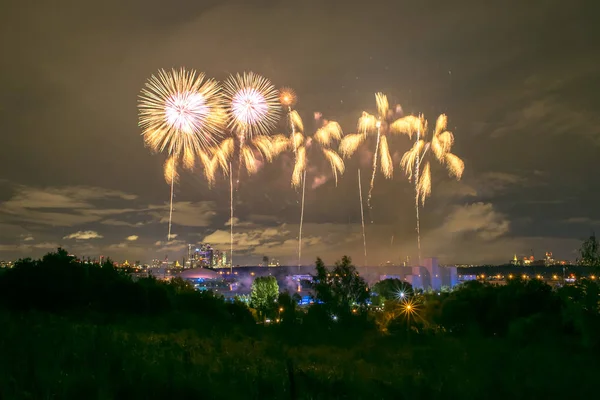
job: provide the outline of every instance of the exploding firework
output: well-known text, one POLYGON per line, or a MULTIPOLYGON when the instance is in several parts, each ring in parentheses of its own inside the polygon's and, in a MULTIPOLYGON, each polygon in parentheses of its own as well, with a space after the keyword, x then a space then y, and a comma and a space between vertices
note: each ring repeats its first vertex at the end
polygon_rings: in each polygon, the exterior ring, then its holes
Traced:
POLYGON ((292 175, 291 184, 296 188, 302 185, 302 198, 301 215, 299 239, 299 264, 301 261, 301 247, 302 229, 304 210, 304 202, 306 179, 306 171, 309 161, 309 157, 308 152, 312 149, 317 149, 319 153, 323 155, 330 165, 332 173, 337 185, 338 176, 344 173, 345 167, 342 159, 335 150, 332 149, 332 145, 341 139, 343 134, 340 125, 334 121, 316 119, 320 126, 315 133, 311 136, 306 135, 304 131, 304 125, 300 116, 296 111, 291 111, 290 117, 293 135, 290 140, 296 155, 296 159, 292 175))
POLYGON ((416 140, 412 148, 403 155, 401 162, 401 167, 405 172, 409 179, 414 179, 415 191, 415 207, 417 223, 416 230, 417 230, 418 258, 420 263, 421 254, 420 231, 420 220, 419 213, 420 203, 423 207, 426 199, 431 193, 431 167, 429 158, 429 154, 433 154, 434 158, 446 167, 450 175, 460 181, 464 170, 464 162, 450 151, 454 142, 454 137, 452 133, 446 130, 447 126, 447 116, 442 114, 438 117, 431 141, 427 142, 426 137, 428 126, 427 122, 422 115, 418 119, 416 140), (422 168, 423 161, 425 163, 422 168))
POLYGON ((279 98, 280 102, 287 110, 287 114, 288 122, 290 126, 290 140, 292 141, 295 159, 295 162, 298 162, 297 153, 296 141, 294 140, 295 134, 295 129, 296 125, 294 121, 294 117, 292 113, 292 108, 295 104, 297 100, 296 94, 294 90, 290 88, 281 88, 279 94, 280 92, 279 98))
POLYGON ((394 134, 406 134, 411 138, 416 118, 411 116, 401 117, 398 115, 401 111, 401 107, 396 107, 395 110, 390 109, 387 97, 382 93, 376 93, 377 116, 364 112, 358 122, 358 133, 346 135, 340 145, 340 152, 345 157, 350 157, 369 136, 375 135, 376 139, 372 170, 367 202, 369 210, 371 210, 371 200, 378 163, 380 160, 381 170, 386 178, 391 178, 393 174, 393 167, 392 158, 389 147, 388 138, 394 134))
POLYGON ((294 106, 297 100, 297 98, 296 94, 294 90, 290 88, 284 87, 279 90, 279 100, 281 104, 285 107, 290 107, 294 106))
POLYGON ((229 175, 230 187, 230 221, 231 261, 233 257, 233 236, 234 212, 233 189, 234 182, 233 175, 233 164, 231 160, 237 151, 237 176, 235 180, 236 189, 239 185, 242 166, 250 174, 256 173, 258 169, 258 164, 261 159, 269 163, 288 146, 288 139, 281 135, 270 136, 271 131, 275 126, 279 117, 280 107, 277 91, 268 79, 254 73, 249 73, 231 75, 224 85, 226 102, 227 126, 233 136, 222 141, 220 145, 215 151, 210 163, 211 170, 221 169, 224 173, 229 175))
POLYGON ((173 204, 173 187, 178 175, 177 171, 178 165, 182 163, 185 168, 192 169, 199 157, 205 168, 205 174, 210 183, 212 176, 208 167, 213 150, 221 137, 222 127, 224 126, 223 101, 218 83, 211 79, 205 79, 205 74, 183 69, 170 71, 160 70, 148 80, 139 97, 139 122, 146 145, 156 152, 166 152, 169 157, 164 169, 165 179, 171 186, 171 195, 168 239, 170 239, 173 204))
POLYGON ((229 78, 225 83, 225 93, 228 103, 228 117, 229 121, 228 126, 235 134, 244 136, 245 139, 249 139, 256 135, 267 135, 275 126, 277 122, 280 110, 280 106, 278 100, 278 92, 268 79, 251 72, 250 73, 238 74, 229 78))

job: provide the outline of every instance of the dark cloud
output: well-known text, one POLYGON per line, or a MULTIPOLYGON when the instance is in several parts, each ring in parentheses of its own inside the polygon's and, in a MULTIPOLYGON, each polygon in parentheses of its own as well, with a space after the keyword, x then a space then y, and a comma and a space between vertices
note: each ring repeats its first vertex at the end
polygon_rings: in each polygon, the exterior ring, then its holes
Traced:
MULTIPOLYGON (((452 182, 442 166, 432 165, 433 191, 421 213, 424 253, 440 256, 444 262, 501 261, 534 248, 553 251, 556 257, 571 258, 575 243, 600 221, 596 180, 600 142, 597 93, 600 89, 598 28, 588 2, 528 1, 483 2, 474 0, 401 2, 389 0, 361 1, 208 1, 110 0, 95 4, 65 0, 46 3, 27 1, 5 3, 0 20, 0 41, 4 56, 0 60, 0 257, 7 258, 40 254, 60 244, 79 254, 148 260, 157 256, 181 257, 188 243, 206 239, 227 250, 229 242, 229 189, 223 176, 210 190, 199 171, 183 174, 176 188, 173 221, 177 238, 165 244, 169 189, 162 179, 163 156, 150 154, 143 146, 137 122, 136 98, 145 80, 159 68, 195 67, 220 80, 231 73, 250 69, 270 77, 277 86, 293 86, 299 95, 298 109, 310 130, 314 111, 340 123, 347 134, 353 132, 361 110, 374 111, 374 91, 383 91, 407 113, 423 112, 432 122, 441 111, 449 115, 449 127, 457 137, 454 152, 465 159, 466 169, 462 182, 452 182), (82 240, 88 231, 99 235, 94 240, 82 240)), ((293 158, 286 154, 251 177, 244 176, 236 196, 234 223, 239 263, 259 261, 263 254, 296 264, 301 194, 289 186, 293 158)), ((356 170, 361 169, 363 187, 367 185, 374 143, 370 143, 346 163, 346 172, 336 185, 324 160, 311 160, 306 191, 303 262, 309 262, 318 255, 331 259, 350 253, 360 264, 364 260, 356 170)), ((371 209, 366 209, 369 263, 401 260, 415 254, 413 190, 397 165, 410 143, 406 137, 390 140, 396 170, 392 181, 377 174, 371 209)))

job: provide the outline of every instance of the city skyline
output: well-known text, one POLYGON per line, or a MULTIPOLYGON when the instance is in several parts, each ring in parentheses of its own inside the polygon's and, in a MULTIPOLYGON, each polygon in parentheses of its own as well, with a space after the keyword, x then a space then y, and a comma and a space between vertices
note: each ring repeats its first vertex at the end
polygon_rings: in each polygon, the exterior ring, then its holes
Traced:
MULTIPOLYGON (((2 61, 0 118, 0 260, 42 255, 60 246, 73 253, 114 255, 116 259, 145 259, 166 254, 184 253, 189 243, 208 242, 225 251, 229 245, 229 190, 226 179, 219 175, 213 188, 208 188, 200 169, 183 173, 175 189, 172 242, 166 243, 169 186, 163 182, 162 165, 166 158, 146 152, 137 123, 136 97, 145 80, 159 68, 186 67, 199 69, 222 81, 231 73, 252 70, 269 78, 277 87, 290 86, 298 93, 297 111, 311 128, 313 112, 340 123, 345 134, 355 133, 355 125, 363 110, 374 113, 374 92, 382 91, 407 114, 423 112, 432 125, 440 112, 448 114, 448 127, 456 134, 455 152, 463 158, 467 167, 460 183, 447 178, 441 166, 433 166, 433 191, 421 215, 423 257, 437 256, 441 263, 505 264, 514 255, 552 251, 557 259, 574 260, 580 244, 600 222, 600 212, 594 207, 598 192, 594 179, 600 135, 596 117, 598 81, 593 39, 598 28, 579 23, 577 28, 556 31, 557 22, 584 17, 584 10, 553 1, 542 3, 545 17, 537 20, 538 6, 512 1, 497 9, 465 0, 448 6, 434 1, 439 13, 422 13, 418 5, 401 5, 384 0, 364 22, 364 5, 344 1, 344 8, 320 2, 263 1, 261 6, 225 2, 219 5, 181 4, 166 11, 160 4, 134 1, 124 6, 108 0, 94 13, 84 4, 74 4, 66 14, 57 14, 46 4, 32 11, 16 4, 1 15, 0 29, 8 56, 2 61), (303 28, 308 20, 315 26, 309 31, 303 28)), ((234 264, 258 264, 265 255, 296 265, 301 196, 290 185, 294 157, 287 153, 241 181, 236 209, 234 264)), ((368 147, 346 162, 346 171, 336 186, 325 162, 309 167, 304 222, 303 264, 308 265, 320 255, 329 265, 346 253, 358 266, 364 263, 356 171, 360 168, 367 183, 373 148, 368 147)), ((400 136, 389 143, 396 172, 390 181, 378 173, 372 199, 372 224, 367 224, 368 265, 417 256, 412 186, 400 171, 399 160, 413 142, 400 136)), ((283 118, 274 133, 289 134, 283 118)))

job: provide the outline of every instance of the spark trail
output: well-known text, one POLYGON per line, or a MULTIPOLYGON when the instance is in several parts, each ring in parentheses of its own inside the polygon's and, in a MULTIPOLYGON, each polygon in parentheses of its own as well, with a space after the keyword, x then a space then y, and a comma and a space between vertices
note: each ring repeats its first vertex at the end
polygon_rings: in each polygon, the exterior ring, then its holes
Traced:
POLYGON ((171 240, 172 219, 173 209, 174 192, 175 170, 175 160, 173 157, 172 162, 171 170, 172 168, 170 180, 171 179, 170 201, 169 223, 168 224, 168 234, 167 241, 171 240))
POLYGON ((365 267, 367 264, 367 246, 366 241, 365 226, 364 219, 363 200, 362 195, 361 178, 360 169, 358 169, 358 179, 359 197, 360 201, 361 217, 362 232, 365 262, 365 267))
POLYGON ((303 219, 304 213, 305 195, 306 173, 306 168, 303 173, 303 177, 302 190, 301 211, 300 224, 299 233, 298 256, 298 265, 300 268, 301 264, 301 259, 302 241, 303 219))
POLYGON ((206 79, 204 74, 182 68, 178 70, 160 70, 147 81, 139 96, 139 122, 145 144, 155 152, 165 152, 169 156, 164 168, 165 179, 171 188, 168 234, 168 240, 171 239, 174 187, 178 166, 181 162, 184 168, 192 170, 198 157, 204 166, 205 175, 210 185, 215 177, 210 166, 210 157, 222 136, 222 128, 224 124, 223 100, 219 84, 211 79, 206 79))
MULTIPOLYGON (((417 242, 418 248, 418 263, 417 267, 421 265, 421 247, 420 226, 419 203, 419 186, 420 178, 419 180, 420 162, 420 155, 418 152, 415 157, 415 173, 414 177, 415 183, 415 201, 416 223, 417 242)), ((419 142, 420 138, 420 129, 417 129, 416 141, 419 142)))
POLYGON ((229 167, 230 173, 229 179, 230 181, 230 273, 232 272, 233 262, 233 228, 234 222, 233 218, 234 214, 233 203, 233 177, 231 171, 232 166, 230 161, 229 167))
POLYGON ((454 136, 451 132, 446 131, 447 125, 447 117, 443 114, 438 117, 433 135, 430 141, 426 142, 427 127, 428 125, 423 116, 419 116, 416 126, 416 140, 412 148, 403 155, 401 162, 401 166, 410 180, 414 177, 415 193, 415 205, 418 257, 419 265, 421 260, 420 206, 424 206, 426 198, 430 196, 432 184, 431 179, 431 165, 430 158, 437 160, 440 164, 445 165, 450 176, 460 179, 464 170, 464 162, 450 151, 454 142, 454 136))
MULTIPOLYGON (((346 158, 351 156, 359 149, 360 145, 372 136, 376 135, 376 146, 373 155, 373 168, 367 200, 367 205, 371 217, 372 206, 371 202, 376 172, 378 168, 380 169, 386 179, 391 179, 393 175, 394 167, 389 145, 389 140, 395 135, 407 135, 412 138, 412 127, 417 119, 411 116, 405 117, 402 116, 402 108, 398 105, 393 109, 391 109, 386 95, 382 93, 376 93, 375 95, 377 110, 377 115, 372 115, 364 111, 358 121, 357 128, 357 133, 353 133, 345 136, 340 144, 340 153, 346 158)), ((373 218, 369 219, 373 224, 373 218)))
POLYGON ((380 145, 381 137, 381 123, 379 120, 377 123, 377 138, 374 156, 373 159, 373 168, 372 173, 369 190, 367 200, 367 205, 369 209, 369 214, 371 223, 373 223, 372 212, 372 207, 371 203, 372 193, 374 186, 375 178, 377 169, 377 165, 378 155, 380 145))

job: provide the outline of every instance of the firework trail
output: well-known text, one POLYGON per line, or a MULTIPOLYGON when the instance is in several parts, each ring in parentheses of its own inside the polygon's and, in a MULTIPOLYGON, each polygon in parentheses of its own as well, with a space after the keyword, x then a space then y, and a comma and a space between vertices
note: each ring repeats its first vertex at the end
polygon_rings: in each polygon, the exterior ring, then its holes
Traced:
POLYGON ((303 220, 304 214, 305 195, 306 175, 306 168, 303 173, 302 184, 302 193, 301 210, 300 225, 299 232, 298 255, 298 265, 300 268, 301 264, 302 239, 303 220))
POLYGON ((377 121, 377 137, 375 151, 373 159, 373 166, 372 173, 369 190, 367 198, 367 204, 369 211, 371 223, 373 223, 372 215, 371 214, 372 208, 371 203, 372 193, 374 186, 375 179, 377 168, 377 161, 378 157, 377 156, 381 140, 380 129, 381 124, 380 121, 377 121))
POLYGON ((302 119, 296 111, 290 112, 294 135, 290 140, 296 156, 291 182, 292 186, 298 188, 302 183, 301 217, 299 239, 299 262, 300 264, 302 229, 303 223, 305 196, 306 170, 309 162, 308 151, 312 148, 317 148, 329 163, 337 186, 338 176, 344 173, 345 168, 343 160, 331 147, 333 142, 341 140, 343 134, 340 125, 334 121, 322 120, 320 113, 315 113, 315 120, 319 123, 319 127, 315 133, 311 136, 306 135, 302 119))
POLYGON ((424 206, 426 198, 430 196, 431 192, 431 166, 428 158, 428 154, 432 154, 437 161, 446 166, 450 176, 460 180, 464 171, 464 162, 450 151, 454 142, 454 137, 452 133, 446 130, 447 126, 447 116, 443 114, 438 117, 431 141, 426 142, 425 138, 427 131, 427 122, 421 115, 419 118, 419 123, 415 125, 417 134, 415 143, 412 148, 403 155, 401 162, 401 166, 405 172, 409 179, 414 177, 415 193, 415 207, 417 223, 416 229, 417 233, 418 255, 420 265, 421 249, 420 225, 419 210, 420 206, 424 206), (421 168, 424 161, 425 165, 421 168))
POLYGON ((139 96, 139 125, 146 145, 156 152, 167 152, 168 158, 164 170, 166 180, 171 186, 168 241, 171 237, 174 185, 177 175, 177 165, 181 162, 186 169, 193 169, 197 157, 202 162, 207 180, 211 183, 214 178, 210 168, 210 156, 221 137, 222 128, 224 124, 223 101, 218 83, 211 79, 205 79, 205 74, 183 69, 170 71, 160 70, 147 81, 139 96))
POLYGON ((233 164, 231 160, 237 151, 237 165, 236 192, 239 186, 242 166, 250 174, 257 173, 257 155, 267 162, 271 162, 275 156, 284 150, 288 140, 281 135, 269 136, 271 131, 275 126, 279 116, 280 106, 278 100, 278 92, 268 79, 254 73, 250 72, 230 76, 224 85, 226 104, 226 114, 227 126, 232 136, 223 140, 213 156, 210 164, 214 171, 219 167, 230 177, 230 234, 231 266, 233 266, 233 227, 234 223, 233 190, 233 164))
POLYGON ((363 200, 362 195, 361 178, 360 169, 358 169, 358 181, 359 197, 360 201, 361 219, 362 230, 363 242, 364 251, 365 263, 365 267, 367 264, 367 248, 366 241, 365 226, 364 219, 363 200))
POLYGON ((293 140, 295 134, 295 126, 294 122, 292 118, 292 107, 296 102, 297 98, 296 94, 294 90, 290 88, 282 88, 279 92, 279 100, 283 107, 287 108, 288 119, 289 125, 290 123, 291 134, 290 138, 293 142, 294 146, 294 155, 296 152, 295 142, 293 140))
POLYGON ((172 221, 173 208, 174 192, 174 183, 176 178, 175 175, 176 171, 175 164, 175 158, 172 157, 166 161, 164 170, 166 177, 168 183, 170 179, 170 206, 169 211, 168 234, 168 240, 169 242, 171 237, 172 221))
MULTIPOLYGON (((233 264, 233 227, 234 223, 233 216, 234 218, 233 199, 233 178, 231 173, 229 174, 230 188, 230 273, 232 272, 233 264)), ((229 169, 231 170, 231 162, 229 165, 229 169)))
MULTIPOLYGON (((418 266, 422 265, 421 264, 421 251, 420 228, 419 201, 418 189, 420 180, 419 178, 420 162, 420 155, 418 152, 415 157, 415 173, 414 177, 415 185, 415 202, 416 224, 417 241, 418 249, 418 266)), ((419 142, 420 138, 420 128, 417 132, 416 141, 419 142)))
POLYGON ((388 100, 386 95, 382 93, 376 93, 377 116, 364 112, 358 122, 358 133, 346 135, 340 143, 340 153, 345 157, 350 157, 369 136, 376 135, 376 145, 374 155, 372 173, 367 200, 367 204, 370 213, 372 209, 371 202, 378 162, 380 160, 380 167, 382 172, 387 179, 393 178, 393 164, 387 139, 393 135, 407 134, 410 138, 414 131, 410 128, 415 124, 415 117, 411 116, 401 117, 401 106, 396 106, 395 110, 390 109, 388 100))

